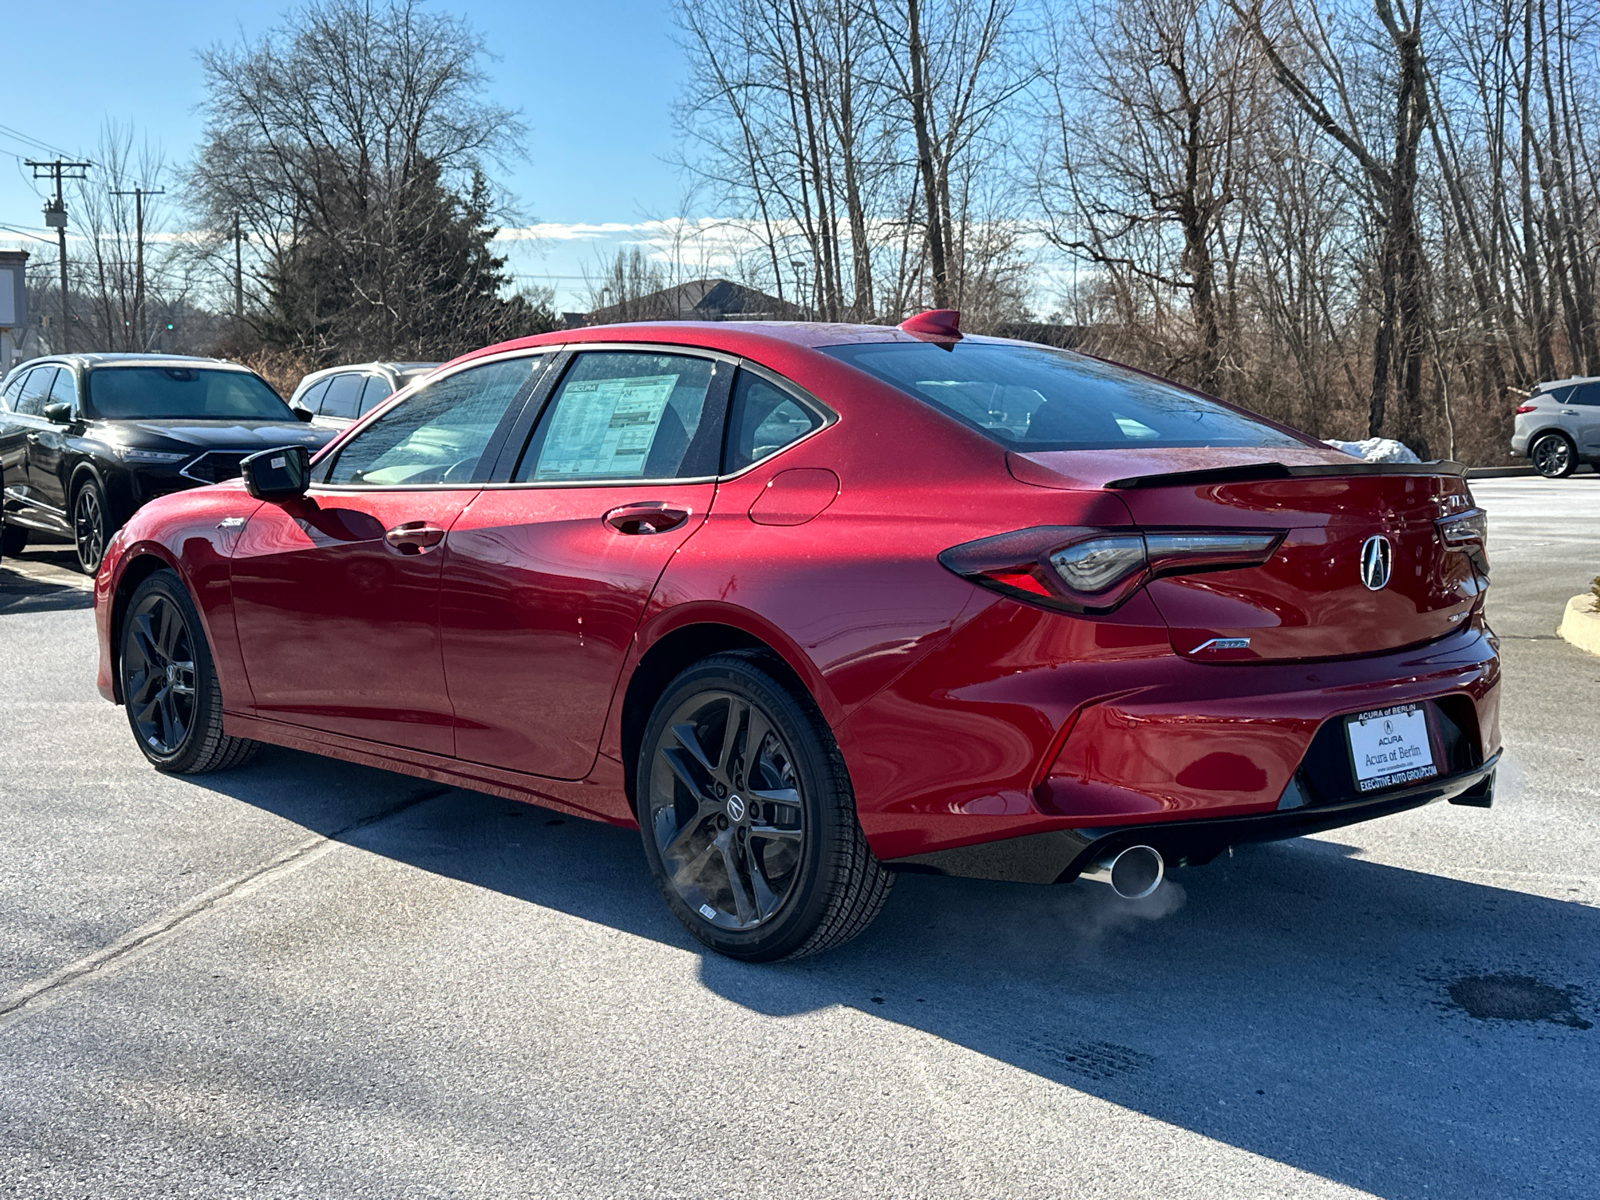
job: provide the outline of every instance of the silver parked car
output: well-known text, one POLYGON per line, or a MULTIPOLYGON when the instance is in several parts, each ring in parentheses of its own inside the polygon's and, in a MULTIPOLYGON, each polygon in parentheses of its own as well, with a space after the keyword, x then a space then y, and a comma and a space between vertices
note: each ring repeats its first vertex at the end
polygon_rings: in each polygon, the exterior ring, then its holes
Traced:
POLYGON ((1525 457, 1547 478, 1560 478, 1571 474, 1580 463, 1593 463, 1600 469, 1600 377, 1576 377, 1539 384, 1516 411, 1511 447, 1512 456, 1525 457))
POLYGON ((291 408, 309 413, 313 427, 342 429, 404 387, 430 373, 441 364, 417 362, 373 362, 327 368, 307 375, 303 378, 290 399, 291 408))

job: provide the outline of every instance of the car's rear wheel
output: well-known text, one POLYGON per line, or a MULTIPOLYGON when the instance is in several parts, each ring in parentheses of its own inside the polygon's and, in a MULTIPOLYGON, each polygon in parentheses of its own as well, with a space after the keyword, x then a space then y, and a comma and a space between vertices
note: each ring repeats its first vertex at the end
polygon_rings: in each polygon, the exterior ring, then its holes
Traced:
POLYGON ((873 858, 858 823, 848 773, 832 734, 809 698, 789 689, 762 658, 741 653, 712 656, 686 669, 666 688, 647 725, 637 764, 637 810, 649 865, 670 908, 696 938, 723 954, 753 962, 798 957, 839 945, 866 929, 886 900, 894 877, 873 858))
POLYGON ((19 554, 26 547, 29 537, 29 529, 19 526, 6 524, 0 527, 0 553, 7 557, 13 557, 19 554))
POLYGON ((1571 475, 1577 464, 1577 456, 1572 443, 1564 436, 1558 433, 1545 433, 1536 438, 1529 449, 1529 458, 1540 474, 1547 478, 1561 478, 1571 475))
POLYGON ((159 570, 141 582, 130 599, 123 622, 118 656, 122 694, 131 728, 144 756, 162 772, 194 774, 239 766, 259 750, 259 743, 223 734, 221 689, 199 616, 178 575, 170 570, 159 570))
POLYGON ((82 482, 74 495, 73 508, 73 528, 78 560, 81 570, 91 577, 96 573, 103 559, 109 534, 109 520, 104 492, 97 480, 90 477, 82 482))

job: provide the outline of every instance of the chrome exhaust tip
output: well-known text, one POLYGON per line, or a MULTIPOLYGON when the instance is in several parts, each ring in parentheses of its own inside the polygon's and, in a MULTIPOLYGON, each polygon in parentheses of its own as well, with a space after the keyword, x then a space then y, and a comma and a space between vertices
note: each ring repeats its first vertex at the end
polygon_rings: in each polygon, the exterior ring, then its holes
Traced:
POLYGON ((1083 872, 1080 877, 1109 884, 1115 894, 1124 899, 1135 900, 1147 898, 1157 890, 1163 881, 1165 867, 1162 855, 1151 846, 1137 845, 1125 849, 1095 864, 1083 872))

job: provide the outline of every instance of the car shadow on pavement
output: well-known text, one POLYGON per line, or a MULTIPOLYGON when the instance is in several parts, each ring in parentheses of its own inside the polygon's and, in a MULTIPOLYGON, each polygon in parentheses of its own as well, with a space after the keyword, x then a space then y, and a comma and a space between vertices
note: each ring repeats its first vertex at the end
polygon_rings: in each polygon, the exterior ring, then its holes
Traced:
MULTIPOLYGON (((1600 1084, 1600 908, 1363 861, 1352 846, 1309 839, 1244 848, 1205 867, 1177 871, 1154 903, 1127 904, 1093 883, 1047 888, 903 875, 879 921, 857 941, 822 957, 775 965, 740 964, 702 950, 666 911, 645 868, 637 833, 475 793, 453 790, 348 835, 349 844, 431 872, 701 955, 700 980, 716 994, 774 1019, 843 1005, 901 1024, 1055 1083, 1343 1184, 1394 1199, 1447 1194, 1585 1196, 1600 1158, 1594 1134, 1600 1084)), ((344 819, 318 813, 318 759, 270 749, 253 768, 205 778, 205 785, 327 833, 344 819), (307 788, 282 788, 285 777, 304 776, 307 788)), ((1445 810, 1493 837, 1488 812, 1445 810)), ((418 793, 397 777, 394 796, 418 793)))
POLYGON ((92 608, 94 595, 88 588, 41 578, 14 570, 8 558, 0 567, 0 615, 25 612, 41 612, 92 608))

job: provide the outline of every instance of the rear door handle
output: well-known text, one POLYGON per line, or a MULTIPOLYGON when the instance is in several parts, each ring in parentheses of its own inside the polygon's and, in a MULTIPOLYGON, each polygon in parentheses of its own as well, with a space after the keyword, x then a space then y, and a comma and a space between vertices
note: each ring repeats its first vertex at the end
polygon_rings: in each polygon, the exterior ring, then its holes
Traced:
POLYGON ((413 521, 400 524, 388 530, 383 537, 390 548, 403 555, 413 556, 425 553, 437 546, 444 539, 445 531, 440 527, 424 521, 413 521))
POLYGON ((640 502, 621 506, 606 513, 603 518, 606 524, 621 533, 633 535, 647 535, 668 531, 683 523, 690 516, 687 510, 672 507, 662 502, 640 502))

